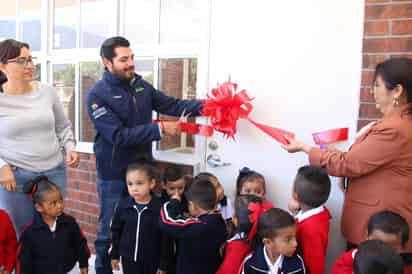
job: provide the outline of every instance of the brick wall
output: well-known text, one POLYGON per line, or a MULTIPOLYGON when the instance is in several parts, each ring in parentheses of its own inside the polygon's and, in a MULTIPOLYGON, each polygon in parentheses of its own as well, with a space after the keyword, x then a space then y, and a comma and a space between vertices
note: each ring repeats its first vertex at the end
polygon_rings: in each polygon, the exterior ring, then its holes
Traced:
POLYGON ((398 0, 366 0, 364 31, 362 73, 362 79, 360 91, 360 104, 358 125, 358 129, 371 121, 382 116, 375 106, 373 97, 370 93, 374 69, 377 63, 381 62, 387 58, 403 56, 412 57, 412 1, 398 0))

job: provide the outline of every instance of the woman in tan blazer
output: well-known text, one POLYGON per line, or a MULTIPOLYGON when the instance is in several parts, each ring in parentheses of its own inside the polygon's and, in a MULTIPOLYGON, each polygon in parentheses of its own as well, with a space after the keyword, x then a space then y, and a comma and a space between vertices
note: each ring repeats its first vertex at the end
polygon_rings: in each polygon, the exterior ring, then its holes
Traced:
MULTIPOLYGON (((347 152, 343 152, 335 150, 324 150, 310 146, 294 139, 289 139, 289 144, 283 147, 290 153, 302 151, 308 154, 311 165, 324 167, 331 176, 348 177, 349 183, 344 204, 342 220, 342 232, 349 243, 358 244, 366 239, 367 224, 369 219, 373 214, 383 210, 389 210, 400 214, 407 220, 412 231, 412 60, 405 58, 397 58, 388 60, 377 65, 375 72, 373 92, 377 107, 384 116, 362 133, 347 152)), ((412 253, 412 235, 410 233, 409 242, 404 253, 412 253)))

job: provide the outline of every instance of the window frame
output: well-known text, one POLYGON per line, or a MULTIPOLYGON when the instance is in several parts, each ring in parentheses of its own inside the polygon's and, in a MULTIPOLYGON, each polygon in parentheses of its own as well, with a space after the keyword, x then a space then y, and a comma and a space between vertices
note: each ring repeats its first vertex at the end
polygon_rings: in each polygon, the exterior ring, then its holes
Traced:
MULTIPOLYGON (((73 128, 76 133, 76 140, 78 140, 76 151, 87 153, 93 153, 93 143, 80 141, 81 128, 80 119, 82 109, 80 103, 80 63, 90 61, 101 61, 98 48, 80 48, 81 22, 81 0, 76 0, 78 20, 76 26, 76 48, 72 49, 54 49, 54 0, 41 0, 41 50, 32 52, 33 56, 37 57, 41 66, 41 82, 45 83, 49 85, 53 85, 53 72, 52 68, 53 64, 75 64, 74 92, 75 106, 75 120, 73 128)), ((144 59, 150 59, 154 61, 153 70, 153 86, 158 89, 159 67, 160 59, 175 58, 197 58, 197 71, 196 94, 197 98, 205 98, 208 90, 209 70, 210 35, 212 0, 208 0, 207 21, 205 25, 205 30, 198 31, 206 31, 205 40, 197 43, 160 43, 161 0, 154 0, 157 4, 158 10, 157 23, 156 27, 157 31, 157 40, 155 44, 135 45, 130 45, 135 55, 135 60, 144 59)), ((194 165, 196 170, 200 168, 206 153, 206 138, 202 136, 195 136, 195 153, 190 155, 169 151, 158 151, 156 148, 156 142, 153 142, 153 153, 155 158, 163 161, 194 165)), ((116 32, 108 35, 125 35, 125 0, 116 0, 116 10, 114 14, 116 25, 113 29, 116 32)), ((22 0, 17 0, 16 4, 17 8, 16 21, 16 33, 17 39, 21 38, 19 2, 22 0)), ((197 118, 197 122, 205 123, 207 119, 201 118, 197 118)))

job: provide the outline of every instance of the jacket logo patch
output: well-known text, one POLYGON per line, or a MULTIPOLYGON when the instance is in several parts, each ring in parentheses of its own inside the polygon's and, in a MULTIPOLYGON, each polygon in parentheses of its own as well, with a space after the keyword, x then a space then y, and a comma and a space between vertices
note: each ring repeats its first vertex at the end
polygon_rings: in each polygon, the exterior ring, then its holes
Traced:
POLYGON ((91 105, 91 109, 94 110, 96 110, 98 107, 98 105, 94 103, 94 104, 91 105))
POLYGON ((106 114, 107 113, 107 109, 106 111, 105 107, 101 107, 93 111, 92 115, 94 119, 97 119, 102 116, 106 114))
POLYGON ((138 93, 144 91, 144 88, 142 87, 137 88, 135 89, 136 93, 138 93))

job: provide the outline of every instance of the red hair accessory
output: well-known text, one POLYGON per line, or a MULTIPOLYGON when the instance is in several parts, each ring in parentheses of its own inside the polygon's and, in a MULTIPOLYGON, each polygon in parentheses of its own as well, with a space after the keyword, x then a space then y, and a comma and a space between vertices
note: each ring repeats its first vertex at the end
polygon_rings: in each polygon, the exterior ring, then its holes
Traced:
POLYGON ((261 214, 270 209, 273 208, 273 204, 270 202, 266 200, 265 200, 260 203, 256 202, 257 203, 253 202, 249 204, 248 209, 250 211, 249 218, 250 223, 251 221, 252 227, 248 235, 248 241, 252 241, 255 236, 257 232, 258 225, 258 221, 261 214))

